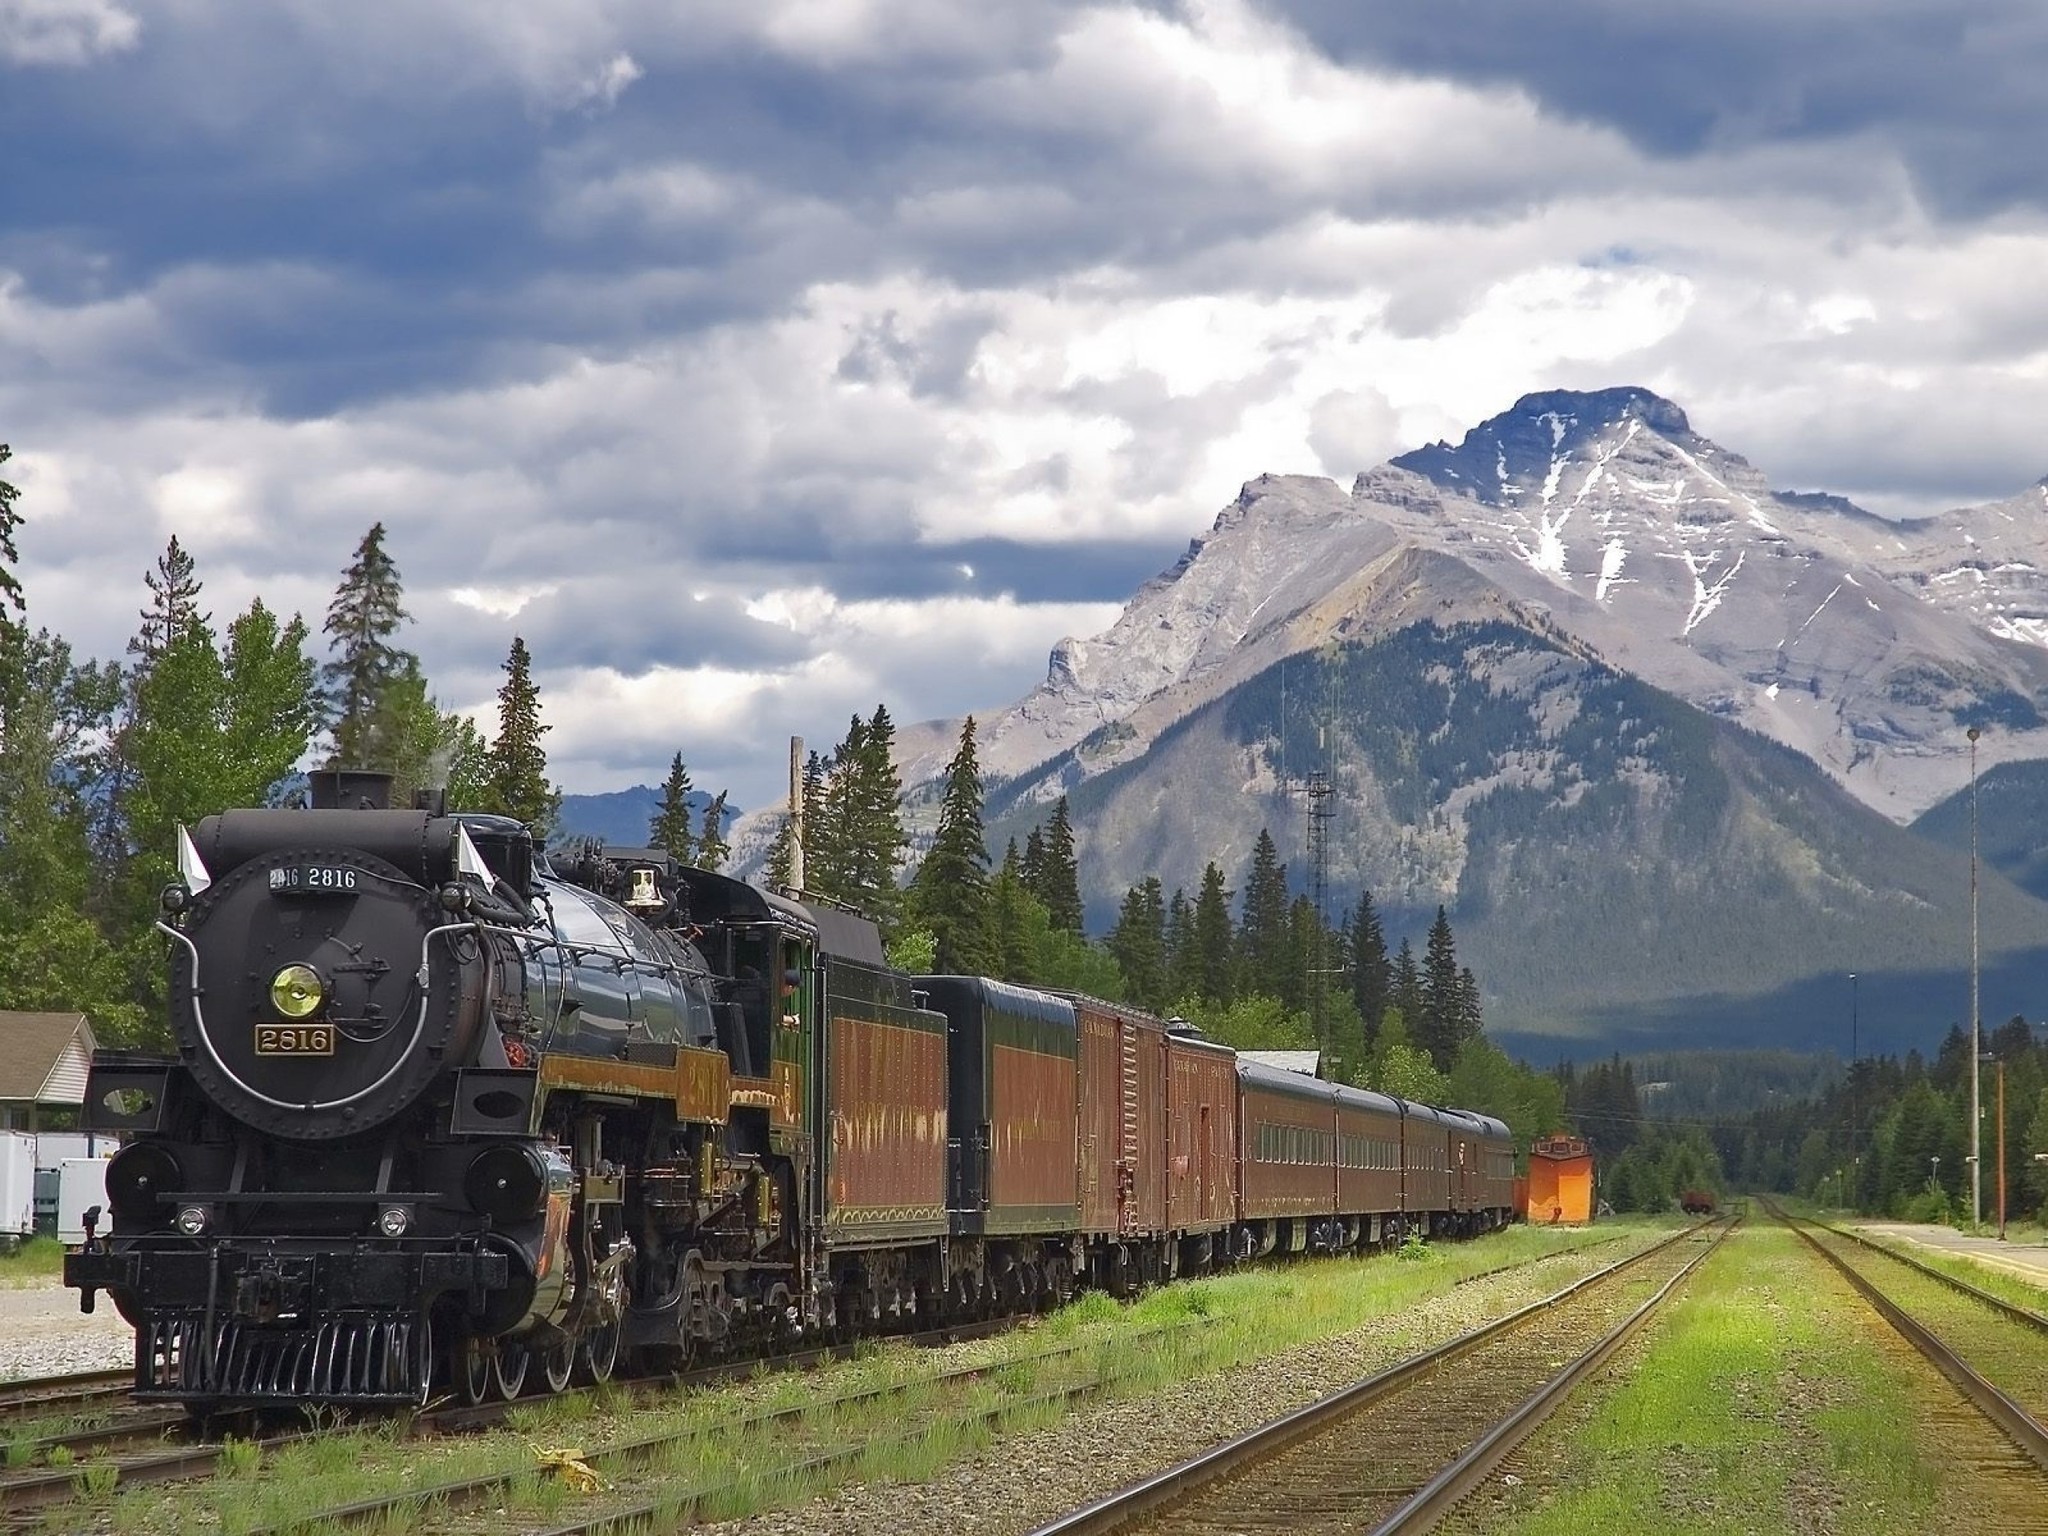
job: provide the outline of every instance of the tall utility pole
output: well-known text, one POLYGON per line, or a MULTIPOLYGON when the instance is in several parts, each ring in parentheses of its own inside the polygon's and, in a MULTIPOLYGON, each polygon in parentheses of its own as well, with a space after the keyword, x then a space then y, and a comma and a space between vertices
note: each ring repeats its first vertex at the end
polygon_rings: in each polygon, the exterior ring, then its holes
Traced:
POLYGON ((1970 879, 1971 931, 1970 988, 1971 1046, 1970 1120, 1969 1133, 1971 1184, 1971 1217, 1973 1229, 1981 1225, 1981 1132, 1980 1071, 1981 1043, 1979 981, 1979 922, 1977 744, 1981 729, 1971 725, 1966 733, 1970 746, 1970 879))
POLYGON ((1325 917, 1328 882, 1328 830, 1333 811, 1330 801, 1333 791, 1330 775, 1320 768, 1309 774, 1305 787, 1308 803, 1308 839, 1315 924, 1310 991, 1312 1033, 1319 1050, 1329 1051, 1326 999, 1329 972, 1325 952, 1327 922, 1325 917))

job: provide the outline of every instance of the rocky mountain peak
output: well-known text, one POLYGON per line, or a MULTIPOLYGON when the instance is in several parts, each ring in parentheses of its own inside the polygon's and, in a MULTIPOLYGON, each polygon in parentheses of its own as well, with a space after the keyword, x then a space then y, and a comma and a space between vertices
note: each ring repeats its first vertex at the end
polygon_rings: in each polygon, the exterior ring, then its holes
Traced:
POLYGON ((1512 504, 1548 483, 1554 490, 1556 467, 1597 454, 1600 448, 1644 429, 1690 452, 1712 447, 1692 432, 1686 415, 1677 405, 1639 386, 1624 386, 1597 391, 1545 391, 1522 396, 1511 409, 1475 426, 1455 448, 1445 441, 1394 458, 1393 465, 1424 476, 1446 491, 1493 505, 1512 504))

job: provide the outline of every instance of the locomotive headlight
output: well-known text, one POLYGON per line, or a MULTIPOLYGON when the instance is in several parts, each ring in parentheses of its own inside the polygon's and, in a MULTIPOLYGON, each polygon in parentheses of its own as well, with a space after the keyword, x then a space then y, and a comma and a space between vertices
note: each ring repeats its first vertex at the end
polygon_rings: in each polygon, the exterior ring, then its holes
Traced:
POLYGON ((409 1207, 401 1205, 387 1205, 379 1209, 376 1221, 377 1230, 385 1237, 395 1239, 404 1236, 409 1229, 412 1221, 412 1213, 409 1207))
POLYGON ((174 1218, 174 1226, 180 1234, 190 1237, 202 1236, 210 1222, 210 1212, 205 1205, 192 1204, 181 1207, 174 1218))
POLYGON ((284 967, 274 977, 270 986, 270 996, 273 1006, 282 1017, 295 1020, 307 1018, 317 1011, 325 1000, 324 985, 318 973, 308 965, 296 963, 284 967))

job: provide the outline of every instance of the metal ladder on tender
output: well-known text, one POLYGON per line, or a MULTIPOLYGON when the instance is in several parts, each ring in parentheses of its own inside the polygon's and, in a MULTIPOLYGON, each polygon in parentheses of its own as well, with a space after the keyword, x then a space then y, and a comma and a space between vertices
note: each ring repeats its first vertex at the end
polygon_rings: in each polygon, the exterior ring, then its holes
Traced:
POLYGON ((1120 1052, 1120 1115, 1118 1131, 1117 1186, 1119 1230, 1125 1233, 1135 1232, 1138 1224, 1135 1196, 1135 1180, 1139 1134, 1137 1032, 1121 1020, 1117 1026, 1120 1052))

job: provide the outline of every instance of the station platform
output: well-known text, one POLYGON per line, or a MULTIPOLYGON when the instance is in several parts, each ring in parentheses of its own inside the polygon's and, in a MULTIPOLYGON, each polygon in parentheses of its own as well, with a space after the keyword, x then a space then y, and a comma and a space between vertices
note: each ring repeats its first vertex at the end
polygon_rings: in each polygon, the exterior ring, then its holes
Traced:
POLYGON ((2048 1244, 2034 1239, 2026 1242, 1998 1241, 1994 1229, 1980 1236, 1937 1225, 1896 1222, 1865 1221, 1854 1223, 1856 1229, 1874 1236, 1889 1237, 1965 1258, 2048 1288, 2048 1244))

